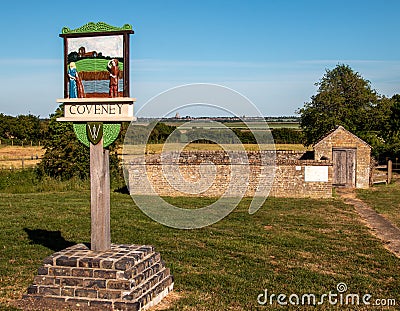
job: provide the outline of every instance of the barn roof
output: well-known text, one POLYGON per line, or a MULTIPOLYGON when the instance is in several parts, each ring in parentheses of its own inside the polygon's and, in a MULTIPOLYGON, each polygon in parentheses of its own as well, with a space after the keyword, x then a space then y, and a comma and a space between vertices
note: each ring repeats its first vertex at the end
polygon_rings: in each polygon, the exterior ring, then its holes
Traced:
POLYGON ((329 132, 326 134, 313 145, 314 148, 323 141, 334 134, 335 133, 340 130, 342 130, 353 137, 355 139, 362 143, 368 147, 372 149, 372 148, 370 145, 360 138, 343 127, 344 126, 338 125, 340 126, 337 126, 329 132))

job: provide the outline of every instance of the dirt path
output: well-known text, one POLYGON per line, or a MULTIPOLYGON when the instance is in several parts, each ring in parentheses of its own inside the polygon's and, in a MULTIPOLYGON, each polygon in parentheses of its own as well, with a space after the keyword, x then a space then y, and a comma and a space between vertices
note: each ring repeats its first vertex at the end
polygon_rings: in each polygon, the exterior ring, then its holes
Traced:
POLYGON ((350 204, 354 206, 357 212, 371 230, 374 235, 381 239, 384 244, 384 247, 395 255, 400 258, 400 229, 395 226, 391 222, 371 208, 364 202, 356 197, 356 195, 353 189, 337 189, 337 192, 346 204, 350 204))

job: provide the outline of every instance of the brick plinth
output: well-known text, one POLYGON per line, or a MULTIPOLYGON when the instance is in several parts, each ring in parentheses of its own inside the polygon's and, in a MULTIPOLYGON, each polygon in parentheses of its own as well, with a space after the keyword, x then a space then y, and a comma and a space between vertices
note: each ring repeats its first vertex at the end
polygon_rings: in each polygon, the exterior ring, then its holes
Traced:
POLYGON ((153 246, 141 245, 118 245, 112 244, 110 251, 102 252, 91 251, 85 244, 78 244, 56 253, 44 259, 42 266, 38 269, 38 273, 24 298, 36 301, 42 305, 47 302, 51 305, 55 303, 71 307, 80 307, 97 308, 107 310, 141 310, 156 304, 173 289, 173 278, 169 270, 161 259, 160 254, 154 251, 153 246))

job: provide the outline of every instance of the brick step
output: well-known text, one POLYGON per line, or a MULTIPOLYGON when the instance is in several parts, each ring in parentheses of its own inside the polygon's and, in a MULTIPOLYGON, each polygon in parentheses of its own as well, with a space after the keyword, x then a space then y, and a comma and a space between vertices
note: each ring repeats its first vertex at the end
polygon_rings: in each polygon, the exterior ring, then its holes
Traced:
POLYGON ((88 290, 76 290, 75 295, 72 294, 68 296, 48 295, 38 294, 40 295, 25 295, 31 298, 37 299, 42 302, 46 301, 52 303, 65 303, 69 306, 74 307, 78 306, 83 307, 100 307, 104 309, 115 310, 133 310, 135 311, 150 307, 160 302, 169 292, 173 290, 173 278, 168 268, 163 268, 163 269, 151 277, 130 293, 121 298, 120 294, 116 295, 112 295, 113 291, 106 291, 98 290, 97 295, 90 295, 95 292, 88 290))
POLYGON ((138 310, 144 306, 149 304, 153 305, 157 301, 161 300, 173 287, 173 278, 163 262, 159 253, 155 252, 152 246, 125 245, 112 245, 111 252, 91 252, 85 245, 81 244, 56 253, 46 258, 42 267, 38 268, 38 273, 24 298, 30 298, 35 299, 39 302, 64 303, 70 306, 100 306, 104 308, 123 310, 138 310))
POLYGON ((63 251, 57 252, 43 260, 44 267, 48 266, 53 268, 56 271, 58 267, 63 268, 68 272, 68 267, 75 268, 101 269, 122 270, 126 270, 133 267, 141 262, 151 254, 155 252, 153 246, 131 245, 118 245, 118 249, 102 252, 96 252, 90 251, 86 245, 82 244, 77 244, 75 248, 71 247, 63 251))
POLYGON ((28 294, 37 294, 53 296, 82 297, 108 299, 118 299, 138 288, 140 288, 153 280, 155 275, 159 272, 165 269, 165 265, 160 259, 159 253, 152 253, 136 265, 120 274, 115 270, 110 269, 106 270, 98 270, 94 269, 92 273, 88 273, 88 269, 77 268, 69 273, 65 273, 66 269, 61 267, 62 273, 56 273, 61 268, 48 269, 48 275, 39 275, 35 276, 33 284, 28 289, 28 294))
POLYGON ((152 276, 140 285, 136 287, 131 291, 122 297, 122 299, 127 300, 139 300, 147 294, 153 288, 164 280, 168 278, 170 275, 170 270, 167 268, 163 268, 163 269, 152 276))
MULTIPOLYGON (((168 273, 166 276, 146 292, 141 295, 136 301, 139 305, 139 310, 146 309, 155 305, 159 303, 167 294, 173 290, 174 283, 173 280, 173 276, 168 273)), ((118 310, 124 310, 121 306, 130 304, 126 302, 124 303, 115 302, 113 306, 116 306, 118 310)))

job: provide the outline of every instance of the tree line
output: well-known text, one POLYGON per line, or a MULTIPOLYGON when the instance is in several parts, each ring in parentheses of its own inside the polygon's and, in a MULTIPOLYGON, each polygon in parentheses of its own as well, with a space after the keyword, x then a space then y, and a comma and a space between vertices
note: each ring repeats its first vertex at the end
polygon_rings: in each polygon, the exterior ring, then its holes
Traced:
POLYGON ((0 113, 0 137, 1 143, 6 144, 16 144, 20 145, 32 143, 36 145, 37 144, 45 139, 47 134, 48 126, 48 120, 42 120, 37 116, 31 114, 25 115, 19 115, 15 117, 7 115, 0 113))
POLYGON ((135 126, 134 130, 126 132, 127 127, 123 127, 122 137, 126 137, 129 141, 147 143, 165 143, 168 138, 169 143, 180 142, 207 143, 235 143, 239 142, 245 144, 272 143, 271 133, 275 144, 303 144, 305 138, 301 130, 289 128, 275 128, 265 131, 261 131, 253 132, 246 127, 242 128, 232 128, 230 133, 225 129, 206 129, 200 128, 186 129, 181 131, 175 126, 166 124, 162 122, 155 123, 157 124, 152 123, 147 126, 135 126), (207 139, 198 137, 209 137, 207 139), (149 133, 149 127, 151 130, 150 135, 149 133), (256 132, 257 137, 253 136, 256 132), (172 132, 175 135, 171 136, 172 132))

